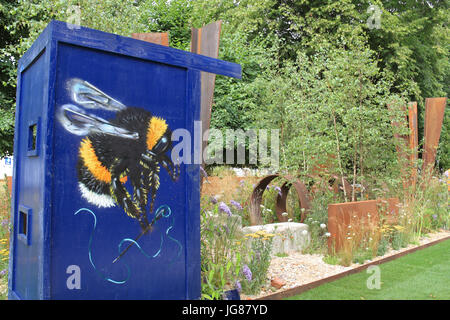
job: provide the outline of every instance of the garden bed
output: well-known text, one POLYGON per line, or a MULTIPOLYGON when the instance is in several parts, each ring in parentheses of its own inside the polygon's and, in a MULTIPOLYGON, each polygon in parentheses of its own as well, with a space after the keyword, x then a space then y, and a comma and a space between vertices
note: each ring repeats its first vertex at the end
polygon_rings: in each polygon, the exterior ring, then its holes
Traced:
POLYGON ((360 271, 370 265, 379 263, 394 259, 403 255, 444 240, 450 238, 450 231, 441 230, 440 232, 431 233, 426 236, 421 238, 418 245, 411 244, 404 248, 397 250, 390 249, 385 255, 377 257, 363 264, 353 264, 347 267, 339 265, 332 265, 323 261, 324 255, 316 254, 312 254, 293 253, 285 257, 280 257, 274 256, 270 264, 268 272, 268 280, 267 284, 258 295, 249 296, 241 295, 241 300, 254 299, 279 299, 306 291, 326 282, 332 281, 349 274, 360 271), (276 289, 270 285, 270 280, 274 278, 278 278, 284 281, 285 285, 281 289, 276 289))

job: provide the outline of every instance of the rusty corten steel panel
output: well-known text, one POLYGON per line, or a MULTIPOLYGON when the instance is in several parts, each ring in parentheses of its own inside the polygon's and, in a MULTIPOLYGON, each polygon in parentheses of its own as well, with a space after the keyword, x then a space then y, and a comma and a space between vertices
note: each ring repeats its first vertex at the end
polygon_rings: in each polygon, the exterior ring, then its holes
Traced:
POLYGON ((425 105, 425 117, 424 140, 423 166, 423 170, 427 168, 433 168, 435 163, 437 148, 439 144, 439 140, 442 127, 447 97, 440 97, 438 98, 426 98, 425 105))
POLYGON ((167 46, 169 46, 169 37, 167 32, 163 32, 165 33, 132 33, 132 38, 149 42, 156 44, 167 46))
MULTIPOLYGON (((220 37, 222 21, 220 19, 219 21, 213 22, 201 28, 192 28, 191 33, 191 52, 214 58, 217 58, 219 53, 220 37)), ((215 81, 216 75, 211 73, 201 72, 201 107, 200 118, 202 125, 202 130, 204 139, 202 139, 202 155, 207 147, 208 140, 206 135, 207 131, 210 127, 213 100, 215 85, 215 81)), ((205 166, 204 158, 202 156, 202 166, 205 166)))
POLYGON ((418 132, 417 109, 417 102, 413 101, 408 104, 408 108, 409 116, 408 116, 410 132, 409 139, 410 152, 411 172, 411 184, 415 187, 417 179, 417 167, 414 165, 418 158, 418 132))
POLYGON ((394 198, 386 200, 371 200, 333 204, 328 205, 328 231, 331 235, 328 239, 328 249, 330 253, 339 251, 344 245, 346 238, 351 237, 350 241, 354 241, 353 237, 353 233, 357 229, 363 229, 367 231, 369 227, 374 227, 379 225, 379 221, 380 213, 384 212, 383 216, 386 218, 388 223, 394 223, 398 214, 398 199, 394 198))

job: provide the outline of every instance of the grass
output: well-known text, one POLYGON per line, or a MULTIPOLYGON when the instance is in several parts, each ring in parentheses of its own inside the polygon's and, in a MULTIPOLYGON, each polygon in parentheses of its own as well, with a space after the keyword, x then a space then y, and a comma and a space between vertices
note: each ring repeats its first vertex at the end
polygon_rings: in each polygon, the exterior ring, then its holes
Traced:
POLYGON ((365 271, 336 280, 305 292, 299 295, 287 298, 290 300, 450 300, 450 239, 440 243, 404 256, 392 261, 379 265, 380 269, 380 289, 368 289, 367 283, 369 278, 374 274, 365 271))
POLYGON ((7 299, 8 264, 9 256, 9 238, 10 204, 10 198, 9 191, 7 187, 6 180, 0 182, 0 300, 4 300, 7 299))

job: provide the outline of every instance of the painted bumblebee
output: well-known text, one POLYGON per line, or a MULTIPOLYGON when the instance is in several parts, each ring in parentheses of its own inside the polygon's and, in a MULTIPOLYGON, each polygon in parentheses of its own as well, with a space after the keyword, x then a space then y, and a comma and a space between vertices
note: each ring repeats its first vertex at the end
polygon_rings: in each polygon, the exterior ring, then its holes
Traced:
POLYGON ((73 101, 80 105, 66 104, 60 107, 57 112, 57 118, 64 128, 71 133, 84 137, 79 146, 77 169, 78 173, 78 186, 82 196, 90 203, 98 207, 112 207, 118 204, 128 216, 138 220, 144 234, 154 222, 149 223, 147 215, 147 208, 149 202, 149 212, 153 212, 153 208, 157 191, 160 185, 159 178, 160 166, 166 169, 172 180, 176 181, 180 173, 179 166, 173 163, 167 154, 172 149, 171 138, 171 132, 165 120, 155 116, 145 109, 134 107, 127 107, 84 80, 78 79, 72 79, 67 82, 67 88, 73 101), (107 120, 92 114, 85 113, 85 109, 99 109, 115 112, 115 117, 107 120), (127 191, 126 182, 132 187, 132 195, 127 191))

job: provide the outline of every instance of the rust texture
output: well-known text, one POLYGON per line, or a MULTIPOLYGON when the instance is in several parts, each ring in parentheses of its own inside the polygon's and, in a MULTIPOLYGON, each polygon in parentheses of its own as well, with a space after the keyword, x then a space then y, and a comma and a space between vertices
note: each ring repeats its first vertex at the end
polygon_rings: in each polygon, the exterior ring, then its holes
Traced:
POLYGON ((410 155, 411 171, 411 186, 415 187, 417 180, 417 171, 416 162, 418 158, 418 131, 417 108, 417 102, 410 102, 408 105, 408 112, 409 112, 408 116, 410 133, 409 138, 410 155))
POLYGON ((380 216, 384 217, 388 223, 394 223, 398 214, 398 199, 393 198, 386 200, 381 199, 333 204, 328 205, 328 231, 331 235, 328 239, 328 248, 330 253, 339 251, 345 243, 345 239, 352 236, 356 229, 362 232, 366 232, 371 228, 379 225, 380 216))
POLYGON ((442 127, 447 97, 441 97, 439 98, 427 98, 425 102, 425 117, 424 140, 423 166, 423 170, 433 168, 435 162, 437 149, 439 142, 440 135, 442 127))
POLYGON ((132 33, 132 38, 149 42, 156 44, 167 46, 169 46, 169 37, 167 32, 163 33, 132 33))
POLYGON ((285 180, 281 188, 281 194, 277 195, 276 206, 276 213, 280 222, 287 221, 287 217, 283 217, 281 214, 286 211, 286 205, 287 195, 292 185, 297 193, 300 207, 303 209, 301 221, 302 223, 310 208, 310 201, 308 191, 306 187, 303 183, 289 175, 272 174, 264 177, 256 184, 250 197, 249 205, 250 225, 260 225, 264 223, 261 214, 261 210, 260 206, 262 201, 263 194, 267 187, 274 179, 279 178, 285 180))
MULTIPOLYGON (((220 21, 210 23, 201 28, 192 28, 191 33, 191 52, 194 53, 203 55, 214 58, 218 58, 219 51, 220 37, 222 21, 220 21)), ((207 138, 204 134, 210 127, 213 99, 216 75, 211 73, 201 72, 201 107, 200 118, 202 125, 202 132, 204 139, 202 139, 202 155, 207 147, 207 138)), ((204 158, 202 156, 202 166, 205 167, 204 158)))

